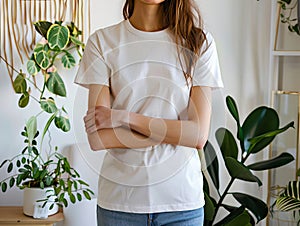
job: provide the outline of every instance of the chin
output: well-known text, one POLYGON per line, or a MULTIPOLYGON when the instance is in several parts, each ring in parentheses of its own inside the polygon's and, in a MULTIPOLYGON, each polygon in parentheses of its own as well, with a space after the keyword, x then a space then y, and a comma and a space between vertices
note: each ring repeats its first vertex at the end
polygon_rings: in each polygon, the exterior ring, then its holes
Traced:
POLYGON ((166 0, 139 0, 142 2, 148 4, 159 4, 165 1, 166 0))

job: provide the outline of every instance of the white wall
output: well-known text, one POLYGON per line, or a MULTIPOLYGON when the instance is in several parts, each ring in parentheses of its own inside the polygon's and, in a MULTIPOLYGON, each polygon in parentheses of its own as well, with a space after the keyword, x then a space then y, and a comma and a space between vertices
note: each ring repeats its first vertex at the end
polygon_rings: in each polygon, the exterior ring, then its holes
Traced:
MULTIPOLYGON (((198 0, 202 12, 205 20, 206 27, 213 35, 216 41, 218 49, 222 73, 225 85, 224 96, 229 94, 235 98, 239 107, 242 120, 255 107, 261 104, 267 104, 267 98, 269 90, 267 88, 268 79, 269 39, 270 12, 272 0, 262 0, 258 2, 255 0, 198 0)), ((20 110, 17 106, 17 98, 10 86, 9 80, 2 62, 0 68, 1 73, 0 78, 0 161, 13 155, 19 152, 23 148, 22 138, 19 134, 23 127, 25 120, 33 113, 28 110, 20 110)), ((81 142, 85 140, 85 136, 83 132, 82 116, 86 107, 86 91, 72 84, 75 72, 75 69, 65 75, 67 83, 70 101, 66 104, 71 113, 72 124, 75 129, 76 133, 73 131, 66 136, 61 136, 59 133, 53 134, 53 138, 61 148, 65 147, 76 142, 81 142)), ((122 9, 123 0, 113 0, 108 3, 104 0, 91 0, 91 25, 92 31, 97 29, 117 22, 122 19, 122 9)), ((0 205, 19 205, 22 201, 22 193, 16 190, 11 190, 4 195, 0 192, 0 205)), ((244 189, 255 194, 259 191, 256 185, 248 184, 239 185, 238 189, 244 189)), ((235 129, 235 126, 231 117, 226 117, 226 123, 230 128, 235 129)), ((4 176, 3 172, 0 172, 0 179, 4 176)), ((225 181, 221 181, 223 186, 225 185, 225 181)), ((298 66, 293 63, 292 67, 298 66)), ((262 158, 261 155, 256 158, 262 158)))

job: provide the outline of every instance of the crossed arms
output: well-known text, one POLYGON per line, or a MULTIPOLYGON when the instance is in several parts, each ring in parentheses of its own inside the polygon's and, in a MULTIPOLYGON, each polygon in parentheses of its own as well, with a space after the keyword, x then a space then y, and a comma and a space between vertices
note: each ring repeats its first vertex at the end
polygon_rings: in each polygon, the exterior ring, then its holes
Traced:
POLYGON ((168 144, 186 146, 201 149, 206 143, 209 131, 211 114, 211 88, 202 86, 194 86, 191 91, 188 109, 188 120, 171 120, 167 119, 150 117, 140 114, 123 110, 116 110, 111 108, 109 87, 101 85, 90 85, 89 90, 89 101, 88 106, 89 110, 84 118, 86 130, 90 146, 93 151, 114 148, 142 148, 159 144, 164 143, 168 144))

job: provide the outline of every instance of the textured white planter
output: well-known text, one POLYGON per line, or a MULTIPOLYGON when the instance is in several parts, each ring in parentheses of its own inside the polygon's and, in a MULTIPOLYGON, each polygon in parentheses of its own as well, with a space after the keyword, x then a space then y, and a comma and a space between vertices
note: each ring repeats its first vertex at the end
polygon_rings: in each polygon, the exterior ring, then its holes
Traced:
MULTIPOLYGON (((35 202, 38 200, 46 199, 49 194, 53 194, 54 190, 53 188, 47 188, 43 189, 39 188, 26 188, 24 189, 23 208, 23 213, 26 215, 30 216, 34 216, 34 211, 35 205, 41 205, 44 203, 42 202, 35 202), (53 190, 50 192, 46 192, 50 190, 53 190)), ((50 203, 43 208, 48 208, 48 215, 52 215, 58 212, 58 205, 54 205, 54 206, 51 210, 49 209, 51 204, 50 203)), ((51 197, 50 201, 54 201, 55 197, 51 197)))

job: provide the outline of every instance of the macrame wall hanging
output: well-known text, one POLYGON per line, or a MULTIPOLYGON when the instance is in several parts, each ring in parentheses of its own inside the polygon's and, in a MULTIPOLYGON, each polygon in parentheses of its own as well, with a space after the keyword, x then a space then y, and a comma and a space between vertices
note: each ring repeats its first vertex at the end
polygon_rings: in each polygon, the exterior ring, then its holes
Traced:
MULTIPOLYGON (((0 0, 0 55, 13 67, 17 61, 23 63, 26 56, 28 60, 31 51, 38 40, 36 31, 35 31, 33 23, 41 20, 53 22, 57 21, 72 22, 82 31, 81 41, 84 41, 85 35, 90 34, 90 0, 0 0)), ((13 68, 11 67, 7 66, 8 72, 12 80, 13 68)))

